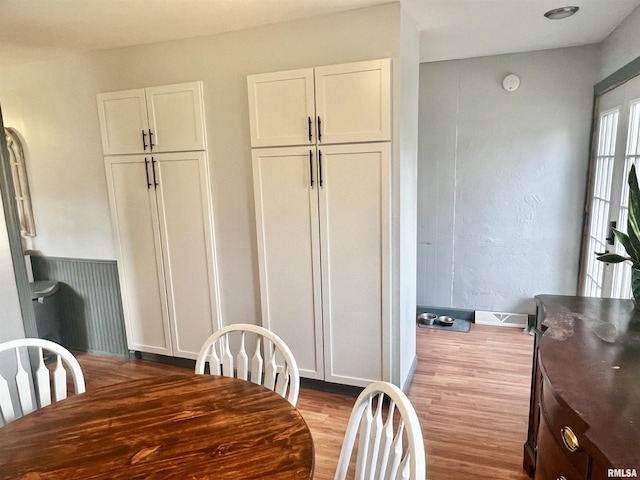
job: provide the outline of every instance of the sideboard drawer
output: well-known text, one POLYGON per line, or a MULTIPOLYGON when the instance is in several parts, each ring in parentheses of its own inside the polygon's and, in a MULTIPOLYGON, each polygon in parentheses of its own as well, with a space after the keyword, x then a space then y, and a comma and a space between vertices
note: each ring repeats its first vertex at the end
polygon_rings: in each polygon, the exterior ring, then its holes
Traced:
POLYGON ((581 446, 586 425, 584 423, 576 413, 560 404, 553 395, 551 389, 545 380, 543 382, 541 400, 541 405, 542 417, 545 417, 546 427, 567 460, 572 463, 575 468, 582 477, 586 477, 588 473, 589 463, 589 455, 581 446))
POLYGON ((538 434, 538 445, 537 456, 538 460, 535 473, 535 480, 556 480, 564 478, 566 480, 584 480, 586 477, 586 472, 580 472, 568 458, 566 450, 557 441, 546 422, 544 415, 541 415, 538 434))

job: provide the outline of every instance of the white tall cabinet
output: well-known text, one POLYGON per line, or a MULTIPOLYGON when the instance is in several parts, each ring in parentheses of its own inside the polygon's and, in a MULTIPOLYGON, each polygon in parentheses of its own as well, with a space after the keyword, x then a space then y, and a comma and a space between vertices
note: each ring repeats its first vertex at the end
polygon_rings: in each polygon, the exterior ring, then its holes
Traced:
POLYGON ((204 340, 219 327, 219 317, 209 180, 205 142, 201 83, 193 83, 98 94, 98 104, 106 173, 128 344, 131 350, 195 359, 204 340))
POLYGON ((296 357, 302 376, 348 385, 365 386, 375 380, 390 380, 394 354, 391 311, 391 205, 391 60, 378 60, 248 76, 248 82, 259 267, 263 324, 283 337, 296 357))

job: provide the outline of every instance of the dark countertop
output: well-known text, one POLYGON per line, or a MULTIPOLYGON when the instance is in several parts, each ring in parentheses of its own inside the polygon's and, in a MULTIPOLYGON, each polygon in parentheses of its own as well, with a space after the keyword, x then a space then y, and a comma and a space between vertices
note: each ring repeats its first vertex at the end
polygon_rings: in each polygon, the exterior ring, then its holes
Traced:
POLYGON ((587 297, 540 295, 535 297, 538 306, 546 316, 542 326, 547 328, 540 341, 539 352, 540 367, 551 385, 554 397, 577 413, 587 425, 584 448, 594 457, 609 463, 612 468, 634 468, 640 471, 640 311, 635 310, 633 300, 604 299, 587 297))

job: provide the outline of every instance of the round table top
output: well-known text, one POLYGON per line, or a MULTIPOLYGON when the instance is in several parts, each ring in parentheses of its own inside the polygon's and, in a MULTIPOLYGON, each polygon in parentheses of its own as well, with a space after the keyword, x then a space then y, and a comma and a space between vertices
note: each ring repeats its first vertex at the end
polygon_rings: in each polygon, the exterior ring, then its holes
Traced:
POLYGON ((308 426, 297 409, 281 396, 261 386, 233 378, 189 373, 148 378, 105 387, 66 399, 21 418, 0 429, 0 478, 95 479, 256 479, 308 479, 312 477, 314 461, 313 441, 308 426))

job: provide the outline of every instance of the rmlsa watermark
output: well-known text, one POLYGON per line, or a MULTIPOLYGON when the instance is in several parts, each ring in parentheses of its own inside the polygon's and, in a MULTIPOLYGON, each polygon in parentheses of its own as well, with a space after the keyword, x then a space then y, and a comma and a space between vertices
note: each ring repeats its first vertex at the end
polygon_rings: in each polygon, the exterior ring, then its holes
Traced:
POLYGON ((637 478, 637 473, 636 469, 627 469, 622 468, 618 469, 607 469, 607 476, 610 478, 637 478))

